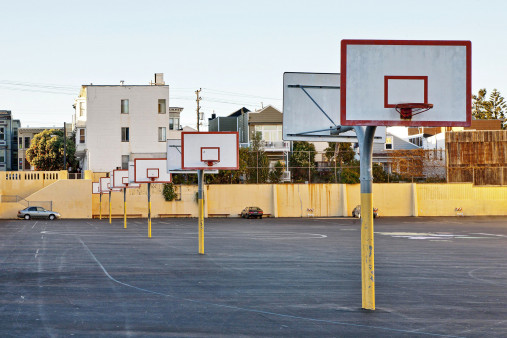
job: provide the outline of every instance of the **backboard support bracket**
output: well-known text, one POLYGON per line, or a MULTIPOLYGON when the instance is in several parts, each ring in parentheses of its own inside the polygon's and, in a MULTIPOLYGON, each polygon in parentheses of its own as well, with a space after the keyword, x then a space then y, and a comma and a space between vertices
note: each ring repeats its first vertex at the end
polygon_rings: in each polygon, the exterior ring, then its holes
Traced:
POLYGON ((288 88, 300 88, 309 98, 317 107, 327 118, 336 128, 337 126, 336 124, 329 116, 320 106, 314 99, 305 89, 306 88, 319 89, 340 89, 340 86, 326 86, 306 85, 288 85, 288 88))

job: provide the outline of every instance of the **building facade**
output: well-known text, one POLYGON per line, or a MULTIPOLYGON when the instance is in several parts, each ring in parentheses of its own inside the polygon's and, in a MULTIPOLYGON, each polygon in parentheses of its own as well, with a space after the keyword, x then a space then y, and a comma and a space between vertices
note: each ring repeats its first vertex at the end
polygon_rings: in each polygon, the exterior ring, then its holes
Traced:
POLYGON ((80 94, 75 103, 75 115, 73 121, 73 129, 76 134, 76 155, 82 170, 92 170, 96 172, 108 172, 117 168, 127 169, 129 161, 139 158, 147 157, 151 158, 166 157, 166 138, 180 138, 181 128, 179 124, 182 108, 169 109, 169 86, 165 85, 162 74, 155 74, 155 81, 148 85, 82 85, 80 94))
POLYGON ((12 118, 11 111, 5 110, 0 110, 0 171, 14 171, 18 170, 17 160, 18 152, 18 147, 17 143, 18 135, 18 131, 21 125, 20 120, 16 120, 12 118))

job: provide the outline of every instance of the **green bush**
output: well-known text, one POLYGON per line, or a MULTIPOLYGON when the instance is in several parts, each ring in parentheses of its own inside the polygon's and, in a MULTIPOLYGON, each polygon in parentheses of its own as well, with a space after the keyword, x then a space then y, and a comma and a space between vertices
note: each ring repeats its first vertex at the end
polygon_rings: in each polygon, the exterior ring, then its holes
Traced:
POLYGON ((165 201, 172 201, 176 199, 177 197, 177 193, 175 192, 174 185, 171 183, 165 183, 163 189, 163 194, 165 201))

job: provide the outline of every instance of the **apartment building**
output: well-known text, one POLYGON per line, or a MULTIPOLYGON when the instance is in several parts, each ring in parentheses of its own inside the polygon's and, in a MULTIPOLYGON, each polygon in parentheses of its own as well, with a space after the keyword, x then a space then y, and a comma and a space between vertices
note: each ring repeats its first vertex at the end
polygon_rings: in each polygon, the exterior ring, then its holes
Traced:
POLYGON ((136 158, 149 157, 166 157, 166 138, 181 138, 180 115, 182 108, 169 108, 169 86, 165 84, 162 73, 156 73, 154 82, 147 85, 127 85, 122 82, 118 85, 83 85, 79 96, 75 102, 75 114, 73 120, 73 129, 76 134, 76 154, 82 170, 92 170, 96 172, 108 172, 119 167, 128 169, 128 162, 136 158))
POLYGON ((11 111, 7 110, 0 110, 0 171, 14 171, 18 170, 17 162, 18 150, 17 142, 18 134, 18 130, 21 125, 20 120, 16 120, 12 118, 11 111))

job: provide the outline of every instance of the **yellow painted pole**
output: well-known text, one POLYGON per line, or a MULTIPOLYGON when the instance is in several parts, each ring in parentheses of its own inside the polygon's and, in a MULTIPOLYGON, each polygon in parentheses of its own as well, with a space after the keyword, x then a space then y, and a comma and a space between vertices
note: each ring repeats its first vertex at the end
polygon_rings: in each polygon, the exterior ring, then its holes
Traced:
POLYGON ((112 220, 111 222, 111 208, 112 210, 111 205, 111 191, 109 191, 109 222, 111 225, 112 220))
POLYGON ((127 211, 126 211, 127 209, 126 204, 127 206, 126 199, 126 189, 128 188, 124 188, 124 229, 127 229, 127 211))
POLYGON ((102 193, 100 193, 99 202, 100 202, 99 205, 99 220, 103 219, 102 218, 102 193))
POLYGON ((204 254, 204 215, 203 180, 203 170, 198 170, 198 199, 199 207, 198 230, 198 253, 200 254, 204 254))
POLYGON ((375 285, 374 262, 374 242, 373 219, 372 193, 361 193, 361 248, 362 270, 362 308, 371 310, 375 310, 375 285))
POLYGON ((199 254, 204 254, 204 201, 201 197, 201 199, 199 199, 199 220, 198 229, 199 235, 198 233, 199 239, 199 254))
POLYGON ((360 146, 360 171, 361 213, 361 259, 362 293, 362 309, 375 310, 375 280, 374 257, 374 237, 372 184, 373 180, 372 171, 372 164, 373 142, 376 127, 372 126, 365 127, 354 127, 360 146))
POLYGON ((151 201, 151 183, 148 183, 148 237, 151 238, 151 201))

